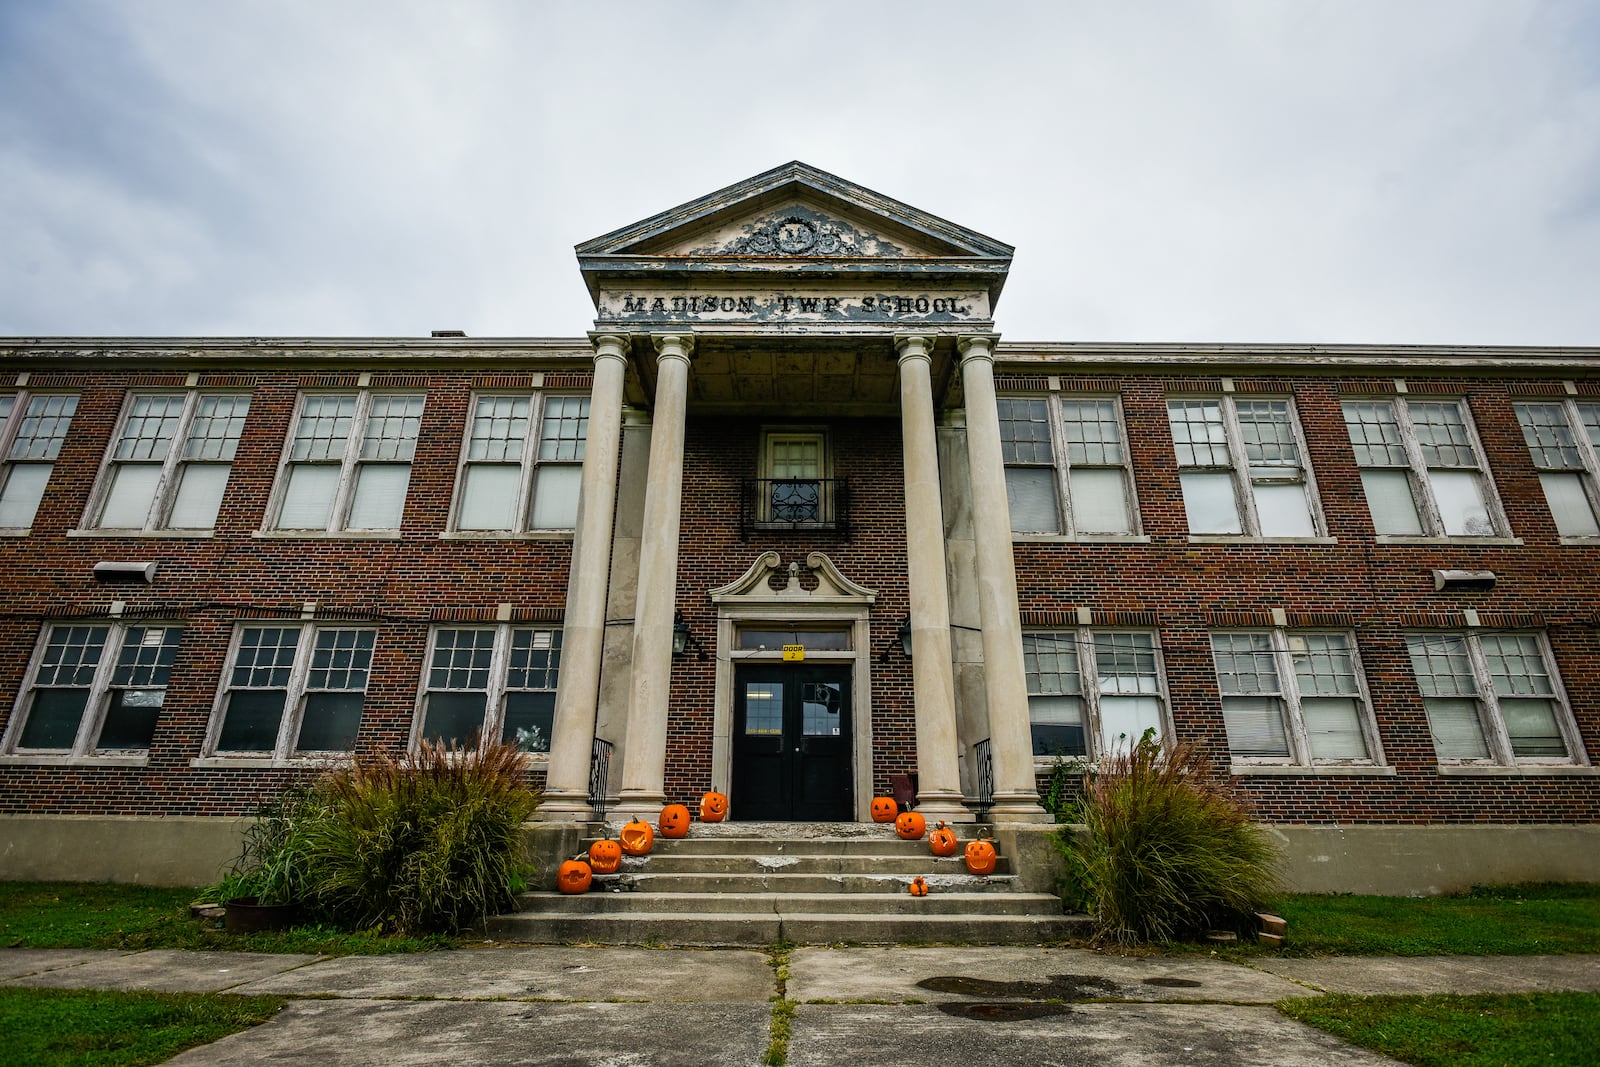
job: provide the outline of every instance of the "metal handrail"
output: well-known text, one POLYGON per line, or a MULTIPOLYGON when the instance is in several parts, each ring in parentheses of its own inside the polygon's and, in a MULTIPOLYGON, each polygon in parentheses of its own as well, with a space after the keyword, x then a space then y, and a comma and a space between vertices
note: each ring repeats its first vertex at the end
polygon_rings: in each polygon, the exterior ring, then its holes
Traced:
POLYGON ((594 736, 592 746, 588 799, 596 821, 604 821, 606 814, 606 794, 609 781, 609 765, 614 747, 613 743, 594 736))
POLYGON ((977 793, 976 804, 986 816, 988 810, 993 804, 993 789, 994 785, 991 748, 991 739, 985 738, 975 743, 973 747, 977 768, 977 793))

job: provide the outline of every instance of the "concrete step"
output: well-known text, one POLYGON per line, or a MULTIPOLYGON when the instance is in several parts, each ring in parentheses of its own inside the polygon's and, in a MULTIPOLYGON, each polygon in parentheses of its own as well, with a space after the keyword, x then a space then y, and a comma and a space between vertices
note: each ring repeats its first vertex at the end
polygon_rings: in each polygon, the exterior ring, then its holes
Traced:
MULTIPOLYGON (((690 837, 678 839, 664 839, 658 836, 650 855, 744 855, 765 854, 799 856, 872 856, 895 855, 923 856, 931 854, 926 838, 915 840, 902 840, 891 833, 847 838, 806 838, 780 839, 732 836, 690 837)), ((587 838, 582 842, 586 849, 596 838, 587 838)), ((967 839, 963 838, 961 843, 964 849, 967 839)))
MULTIPOLYGON (((629 874, 658 873, 751 874, 774 873, 810 874, 904 874, 908 876, 967 873, 964 860, 957 857, 937 857, 928 852, 899 854, 801 855, 755 852, 741 855, 681 853, 663 850, 641 857, 624 857, 622 871, 629 874)), ((1009 863, 1002 857, 997 864, 996 874, 1010 874, 1009 863)))
POLYGON ((663 944, 698 946, 764 946, 783 939, 801 944, 934 942, 939 943, 1032 944, 1087 937, 1089 920, 1083 916, 951 915, 938 914, 862 915, 827 912, 765 913, 690 913, 668 914, 631 912, 588 915, 516 913, 494 917, 488 922, 488 936, 499 941, 546 943, 663 944))
POLYGON ((528 914, 669 913, 846 913, 862 915, 977 914, 1029 915, 1054 918, 1062 914, 1061 898, 1049 894, 947 892, 935 886, 925 898, 913 898, 905 890, 843 895, 835 892, 761 892, 749 893, 681 892, 612 892, 597 888, 579 896, 548 892, 525 893, 518 897, 518 911, 528 914))
POLYGON ((749 873, 706 874, 695 872, 662 873, 644 872, 628 875, 634 888, 641 893, 829 893, 845 897, 857 894, 904 893, 912 877, 920 873, 937 879, 936 889, 981 894, 1001 894, 1011 890, 1014 879, 1010 875, 979 877, 963 874, 936 874, 923 869, 910 874, 883 872, 841 874, 749 873))

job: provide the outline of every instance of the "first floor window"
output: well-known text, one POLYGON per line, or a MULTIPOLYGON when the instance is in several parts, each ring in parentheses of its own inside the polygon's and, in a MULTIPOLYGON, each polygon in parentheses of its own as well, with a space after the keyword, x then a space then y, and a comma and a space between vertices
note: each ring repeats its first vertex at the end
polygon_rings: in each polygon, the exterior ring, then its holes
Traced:
POLYGON ((1501 764, 1583 762, 1571 714, 1542 633, 1507 633, 1418 633, 1407 637, 1408 650, 1427 713, 1437 756, 1447 762, 1485 762, 1501 764))
POLYGON ((514 743, 525 752, 549 752, 560 657, 561 631, 502 625, 491 627, 435 629, 425 673, 420 738, 465 747, 484 737, 514 743))
POLYGON ((1211 634, 1211 643, 1231 756, 1237 759, 1300 765, 1347 762, 1373 763, 1375 733, 1353 638, 1345 633, 1270 631, 1234 631, 1211 634))
POLYGON ((350 751, 360 724, 376 636, 372 629, 296 624, 243 625, 236 633, 220 705, 220 719, 213 750, 219 753, 261 755, 283 758, 299 753, 350 751))
POLYGON ((1149 730, 1165 736, 1165 696, 1155 635, 1134 631, 1096 631, 1082 628, 1069 631, 1046 631, 1023 634, 1023 646, 1034 756, 1039 757, 1090 758, 1133 746, 1149 730))
POLYGON ((8 750, 81 755, 112 752, 148 751, 165 696, 170 670, 182 632, 180 627, 158 624, 103 623, 54 623, 45 628, 19 704, 8 750))

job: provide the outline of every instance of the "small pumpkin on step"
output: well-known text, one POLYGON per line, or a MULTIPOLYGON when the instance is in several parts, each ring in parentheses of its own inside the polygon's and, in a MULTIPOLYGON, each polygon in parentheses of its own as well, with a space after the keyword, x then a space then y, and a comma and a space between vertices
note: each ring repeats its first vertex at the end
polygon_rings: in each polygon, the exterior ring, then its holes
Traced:
POLYGON ((908 890, 911 895, 915 897, 923 897, 928 895, 929 887, 924 877, 918 876, 913 879, 909 885, 908 890))

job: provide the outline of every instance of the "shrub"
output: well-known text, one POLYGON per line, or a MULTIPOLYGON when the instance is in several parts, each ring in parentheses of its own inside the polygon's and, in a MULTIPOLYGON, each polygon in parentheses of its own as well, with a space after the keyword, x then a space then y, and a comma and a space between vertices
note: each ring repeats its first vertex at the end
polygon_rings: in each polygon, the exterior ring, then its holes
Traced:
POLYGON ((1084 829, 1064 828, 1057 840, 1068 861, 1068 894, 1094 916, 1097 942, 1130 943, 1184 939, 1214 928, 1244 929, 1251 914, 1278 892, 1276 849, 1262 828, 1249 821, 1248 801, 1191 742, 1165 746, 1148 733, 1135 746, 1102 758, 1077 806, 1076 819, 1084 829))
POLYGON ((307 887, 313 907, 334 921, 361 929, 377 927, 409 934, 433 932, 453 933, 513 903, 512 887, 523 859, 521 825, 537 806, 537 796, 525 784, 526 757, 514 745, 482 743, 459 749, 425 741, 414 755, 358 757, 350 767, 331 773, 323 783, 329 811, 308 828, 311 873, 307 887))
POLYGON ((210 896, 219 902, 250 900, 263 905, 283 905, 303 900, 310 873, 310 851, 311 828, 327 814, 327 800, 323 790, 313 785, 297 782, 258 806, 255 821, 244 831, 241 854, 219 885, 212 888, 210 896))

